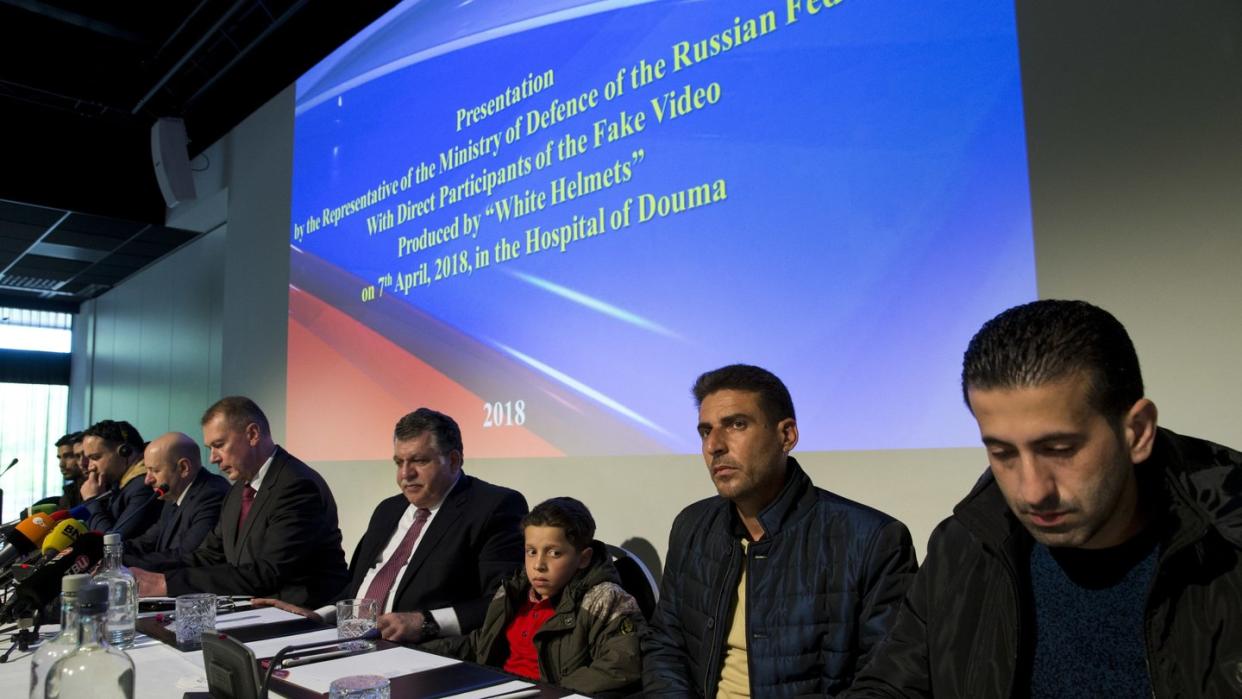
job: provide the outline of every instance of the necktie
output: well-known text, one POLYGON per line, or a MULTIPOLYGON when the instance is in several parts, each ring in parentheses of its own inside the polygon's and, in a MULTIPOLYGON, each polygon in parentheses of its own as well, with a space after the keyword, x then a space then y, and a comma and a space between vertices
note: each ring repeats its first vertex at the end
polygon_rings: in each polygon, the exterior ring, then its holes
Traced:
POLYGON ((256 495, 258 492, 247 483, 243 491, 239 520, 238 521, 238 531, 240 532, 248 515, 256 495))
POLYGON ((388 596, 399 571, 407 562, 411 554, 414 544, 430 514, 429 510, 425 508, 419 508, 416 512, 413 522, 406 534, 392 555, 383 565, 372 580, 363 598, 375 600, 381 613, 385 612, 388 596))

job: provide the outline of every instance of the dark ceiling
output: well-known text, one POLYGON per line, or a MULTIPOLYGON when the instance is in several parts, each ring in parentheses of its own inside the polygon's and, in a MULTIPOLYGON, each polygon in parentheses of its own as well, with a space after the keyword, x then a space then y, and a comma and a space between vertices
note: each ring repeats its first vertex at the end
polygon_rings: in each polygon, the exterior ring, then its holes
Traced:
POLYGON ((395 4, 395 0, 355 0, 350 3, 301 0, 240 0, 85 2, 58 0, 0 0, 0 255, 0 305, 74 305, 97 294, 192 237, 193 233, 162 228, 165 210, 151 161, 150 130, 157 118, 169 116, 185 119, 191 157, 201 152, 352 35, 395 4))

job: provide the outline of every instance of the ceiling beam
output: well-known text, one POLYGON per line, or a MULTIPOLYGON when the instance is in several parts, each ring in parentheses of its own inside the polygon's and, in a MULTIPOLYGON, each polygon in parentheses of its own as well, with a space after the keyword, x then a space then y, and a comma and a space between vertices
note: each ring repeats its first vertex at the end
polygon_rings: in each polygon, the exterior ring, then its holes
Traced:
POLYGON ((111 23, 100 20, 56 6, 34 0, 0 0, 0 3, 30 12, 56 21, 74 26, 102 35, 132 43, 139 43, 144 41, 145 37, 111 23))
POLYGON ((18 255, 2 270, 0 270, 0 279, 3 279, 26 255, 31 254, 33 249, 41 243, 57 229, 72 213, 66 210, 55 223, 52 224, 24 251, 18 255))

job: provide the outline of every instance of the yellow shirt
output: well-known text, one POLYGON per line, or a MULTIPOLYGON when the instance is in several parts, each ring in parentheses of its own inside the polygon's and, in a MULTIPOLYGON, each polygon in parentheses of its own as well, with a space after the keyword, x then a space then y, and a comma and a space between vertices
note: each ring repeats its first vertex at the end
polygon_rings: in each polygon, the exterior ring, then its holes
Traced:
POLYGON ((726 652, 717 694, 722 699, 731 699, 750 696, 747 649, 746 624, 747 553, 749 541, 744 539, 741 542, 743 550, 742 572, 737 590, 732 621, 726 639, 726 652))

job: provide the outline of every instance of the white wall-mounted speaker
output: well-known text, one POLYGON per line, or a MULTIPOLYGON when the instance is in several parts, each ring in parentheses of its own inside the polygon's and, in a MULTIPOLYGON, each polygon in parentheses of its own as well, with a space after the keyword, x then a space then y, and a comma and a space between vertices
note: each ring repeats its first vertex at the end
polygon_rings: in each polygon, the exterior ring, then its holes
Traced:
POLYGON ((165 117, 157 120, 151 129, 151 140, 152 158, 156 177, 164 199, 168 208, 173 208, 182 202, 195 199, 196 193, 188 153, 188 143, 184 121, 179 118, 165 117))

